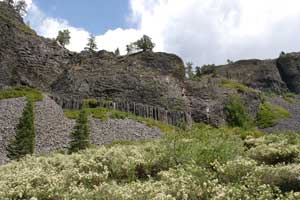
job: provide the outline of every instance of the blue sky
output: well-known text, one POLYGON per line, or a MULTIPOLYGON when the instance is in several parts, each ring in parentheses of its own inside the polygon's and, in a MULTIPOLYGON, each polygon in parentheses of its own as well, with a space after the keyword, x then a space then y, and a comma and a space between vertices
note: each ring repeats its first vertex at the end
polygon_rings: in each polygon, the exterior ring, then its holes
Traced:
POLYGON ((86 1, 78 0, 34 0, 37 6, 49 17, 66 19, 72 26, 84 28, 95 35, 105 33, 108 29, 125 28, 129 28, 130 26, 128 22, 127 17, 130 13, 129 1, 125 0, 90 0, 86 1))
POLYGON ((186 62, 191 60, 195 65, 212 64, 223 64, 228 59, 235 61, 241 59, 262 58, 260 59, 275 58, 283 51, 287 52, 300 51, 300 39, 298 35, 300 31, 300 0, 295 0, 175 0, 24 0, 30 5, 26 18, 39 35, 50 38, 55 38, 59 30, 69 29, 71 33, 71 41, 67 48, 72 51, 80 52, 86 46, 89 35, 94 33, 99 50, 105 49, 111 52, 120 47, 121 53, 126 54, 126 45, 137 40, 144 34, 149 35, 156 45, 154 51, 160 51, 177 54, 186 62))

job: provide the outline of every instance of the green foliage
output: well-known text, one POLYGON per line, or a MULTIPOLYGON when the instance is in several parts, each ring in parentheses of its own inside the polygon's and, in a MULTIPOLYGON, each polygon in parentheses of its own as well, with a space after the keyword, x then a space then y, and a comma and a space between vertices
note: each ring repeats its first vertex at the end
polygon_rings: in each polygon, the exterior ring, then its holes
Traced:
POLYGON ((83 108, 80 112, 79 117, 76 122, 76 125, 73 132, 71 134, 71 139, 69 147, 69 153, 72 153, 77 152, 81 150, 83 150, 89 147, 90 143, 89 142, 89 134, 88 115, 87 110, 83 108))
POLYGON ((22 116, 19 121, 19 123, 17 126, 16 134, 15 138, 11 141, 7 148, 8 154, 7 156, 11 159, 19 159, 23 157, 28 154, 32 154, 34 153, 35 143, 35 138, 34 121, 34 117, 33 104, 32 100, 28 98, 26 107, 24 109, 22 116))
POLYGON ((268 102, 265 102, 260 105, 260 109, 257 115, 256 123, 259 128, 266 128, 275 126, 278 122, 277 120, 281 118, 290 118, 291 116, 291 114, 285 109, 279 106, 275 105, 272 104, 268 102))
POLYGON ((90 37, 88 39, 87 47, 85 47, 85 50, 91 51, 95 51, 99 48, 97 48, 96 40, 94 35, 90 35, 90 37))
POLYGON ((186 74, 189 79, 192 79, 194 77, 193 68, 193 63, 191 62, 187 62, 186 65, 186 74))
MULTIPOLYGON (((87 113, 93 117, 94 118, 103 120, 114 119, 131 119, 135 121, 137 121, 141 123, 145 123, 148 127, 155 127, 159 128, 162 132, 166 133, 170 133, 175 131, 175 127, 159 121, 157 121, 153 119, 140 117, 133 114, 132 114, 111 109, 98 107, 99 108, 86 108, 87 113)), ((78 110, 64 110, 64 114, 66 118, 73 119, 78 119, 80 111, 78 110)), ((95 100, 86 100, 85 103, 91 105, 89 104, 95 100)))
POLYGON ((225 110, 228 124, 232 127, 239 127, 245 129, 249 129, 253 127, 253 121, 247 111, 245 105, 244 101, 238 96, 231 96, 228 103, 225 107, 225 110))
POLYGON ((295 96, 295 94, 291 93, 286 93, 283 95, 283 99, 289 103, 293 104, 296 103, 295 96))
POLYGON ((244 85, 234 81, 226 79, 223 79, 221 82, 221 86, 226 87, 224 88, 232 89, 244 92, 245 93, 249 93, 254 92, 252 93, 256 92, 255 90, 244 85))
POLYGON ((31 88, 27 87, 15 87, 8 89, 4 90, 0 90, 0 100, 3 99, 16 98, 20 97, 24 97, 24 96, 28 98, 29 99, 34 102, 38 101, 42 101, 43 100, 43 96, 41 92, 36 89, 31 88))
POLYGON ((143 37, 134 43, 136 45, 137 49, 140 49, 144 51, 152 51, 155 46, 155 45, 152 41, 152 40, 149 36, 145 35, 143 35, 143 37))
POLYGON ((36 35, 36 32, 28 26, 26 24, 22 24, 8 17, 7 16, 0 13, 0 20, 2 20, 8 23, 18 29, 28 34, 32 35, 36 35))
POLYGON ((236 135, 237 131, 229 128, 216 129, 202 124, 194 124, 192 130, 184 132, 180 131, 175 134, 167 134, 164 138, 154 141, 117 143, 96 148, 92 148, 69 155, 56 154, 46 157, 27 157, 17 162, 13 162, 0 167, 0 193, 1 199, 32 199, 47 200, 54 199, 58 200, 69 199, 77 200, 86 199, 123 199, 127 200, 156 199, 172 200, 181 199, 212 199, 219 200, 223 199, 238 200, 242 199, 249 200, 255 199, 268 200, 294 200, 300 198, 300 183, 299 179, 300 173, 300 166, 297 160, 290 164, 266 165, 261 162, 249 158, 249 151, 263 145, 274 145, 281 142, 287 145, 300 145, 300 136, 296 134, 267 135, 257 138, 248 138, 244 141, 236 135), (248 149, 244 148, 243 143, 248 144, 248 149))
POLYGON ((149 36, 145 35, 142 38, 137 41, 126 46, 127 54, 131 54, 137 51, 141 50, 145 52, 146 51, 152 51, 155 46, 155 45, 152 41, 152 40, 149 36))
POLYGON ((166 139, 164 141, 164 146, 166 146, 170 157, 174 163, 183 165, 188 164, 194 163, 200 166, 205 167, 210 167, 213 162, 217 160, 218 162, 223 163, 227 161, 235 158, 243 154, 243 142, 239 137, 228 132, 224 129, 215 129, 208 126, 195 125, 190 131, 184 133, 180 132, 166 135, 166 139))
POLYGON ((266 135, 262 137, 258 138, 249 138, 245 141, 245 145, 249 147, 250 149, 248 152, 249 157, 255 160, 260 163, 270 164, 272 165, 280 163, 290 163, 298 161, 300 150, 300 138, 298 134, 292 133, 284 133, 286 134, 272 135, 266 135))
POLYGON ((27 12, 27 5, 25 1, 26 0, 21 0, 17 1, 14 7, 15 7, 16 12, 17 12, 22 16, 24 16, 27 12))
POLYGON ((66 30, 59 31, 56 40, 61 46, 65 47, 66 44, 67 46, 70 42, 71 37, 70 36, 70 31, 66 29, 66 30))

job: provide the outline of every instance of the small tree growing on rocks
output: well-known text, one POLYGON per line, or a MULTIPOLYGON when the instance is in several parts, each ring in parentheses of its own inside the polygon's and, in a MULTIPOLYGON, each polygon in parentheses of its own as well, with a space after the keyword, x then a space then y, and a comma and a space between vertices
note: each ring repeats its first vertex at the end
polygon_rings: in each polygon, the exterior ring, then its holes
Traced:
POLYGON ((145 52, 146 51, 152 51, 155 46, 155 45, 152 41, 152 40, 149 36, 145 35, 142 38, 135 42, 135 46, 136 45, 138 49, 140 49, 145 52))
POLYGON ((90 37, 88 39, 87 47, 85 47, 85 50, 91 51, 95 51, 99 48, 97 48, 96 40, 94 35, 90 35, 90 37))
POLYGON ((88 148, 90 144, 89 141, 89 133, 88 118, 88 114, 86 109, 85 106, 81 109, 79 117, 76 122, 76 125, 73 132, 71 134, 71 139, 69 147, 69 153, 74 153, 84 149, 88 148))
POLYGON ((26 12, 27 6, 27 5, 25 1, 26 0, 19 0, 15 5, 15 10, 22 16, 24 16, 25 15, 27 11, 26 12))
POLYGON ((7 148, 8 154, 7 156, 11 159, 19 159, 23 157, 28 154, 32 154, 34 153, 35 143, 35 137, 34 120, 33 101, 29 98, 27 98, 27 104, 25 108, 17 126, 16 135, 15 137, 8 146, 7 148))
POLYGON ((186 74, 189 79, 192 79, 194 75, 193 70, 193 63, 191 62, 187 62, 186 65, 186 74))
POLYGON ((70 42, 71 37, 70 36, 70 31, 66 29, 67 30, 60 31, 59 30, 58 35, 56 39, 57 42, 64 47, 66 46, 64 45, 68 45, 70 42))
POLYGON ((114 53, 116 56, 120 56, 120 52, 119 48, 117 48, 114 53))

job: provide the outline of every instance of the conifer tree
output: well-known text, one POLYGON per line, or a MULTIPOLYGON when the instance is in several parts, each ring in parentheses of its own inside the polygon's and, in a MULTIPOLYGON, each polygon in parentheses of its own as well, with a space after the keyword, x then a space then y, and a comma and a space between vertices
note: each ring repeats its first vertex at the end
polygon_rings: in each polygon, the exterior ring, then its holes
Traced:
POLYGON ((94 35, 90 35, 90 37, 88 39, 87 47, 85 47, 85 50, 91 51, 95 51, 99 48, 97 48, 96 39, 94 35))
POLYGON ((186 74, 190 80, 191 79, 192 79, 194 75, 193 70, 193 63, 191 62, 187 62, 186 65, 186 74))
POLYGON ((27 11, 26 12, 27 6, 27 5, 25 1, 26 0, 19 0, 15 5, 15 10, 22 16, 24 16, 25 15, 27 11))
POLYGON ((89 132, 88 119, 88 115, 87 110, 83 107, 80 112, 79 118, 77 119, 76 124, 76 125, 73 132, 71 134, 71 139, 69 147, 69 153, 74 153, 84 149, 88 148, 90 144, 89 141, 89 132))
POLYGON ((120 51, 118 47, 115 51, 115 55, 118 56, 120 56, 120 51))
POLYGON ((23 157, 28 154, 32 154, 34 153, 35 143, 35 135, 34 122, 34 118, 33 103, 31 99, 27 98, 27 104, 25 108, 17 126, 16 135, 15 137, 8 146, 7 148, 8 154, 7 156, 11 159, 19 159, 23 157))

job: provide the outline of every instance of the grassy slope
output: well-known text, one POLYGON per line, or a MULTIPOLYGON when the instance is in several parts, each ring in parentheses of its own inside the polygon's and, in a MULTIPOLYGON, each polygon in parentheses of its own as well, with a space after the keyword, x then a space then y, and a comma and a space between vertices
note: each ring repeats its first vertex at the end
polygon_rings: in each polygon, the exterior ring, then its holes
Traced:
POLYGON ((34 102, 43 100, 43 94, 39 91, 35 89, 27 87, 15 87, 8 89, 4 90, 0 90, 0 100, 3 99, 16 98, 20 97, 24 97, 24 96, 31 99, 34 102))

